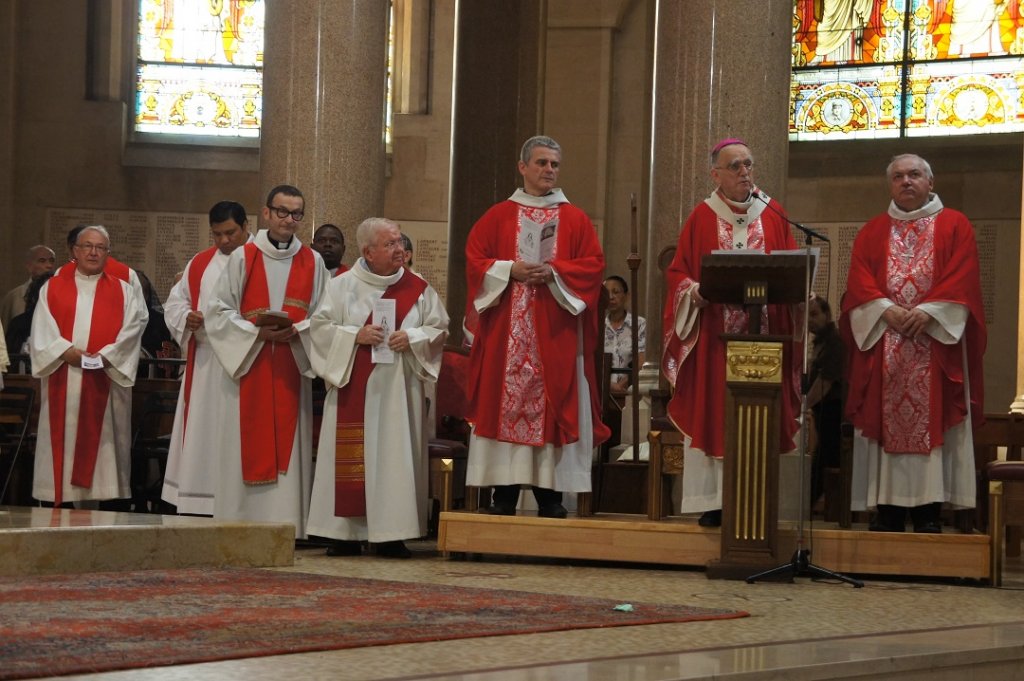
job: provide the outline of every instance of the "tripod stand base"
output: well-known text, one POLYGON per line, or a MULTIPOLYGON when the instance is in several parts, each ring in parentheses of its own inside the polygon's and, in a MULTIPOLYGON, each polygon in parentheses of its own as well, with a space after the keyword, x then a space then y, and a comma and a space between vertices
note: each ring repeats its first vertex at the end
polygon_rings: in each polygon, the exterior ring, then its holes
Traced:
POLYGON ((815 565, 810 562, 810 551, 805 548, 798 548, 793 554, 789 562, 751 576, 746 577, 745 582, 750 583, 763 580, 784 578, 788 577, 790 582, 796 577, 806 577, 826 579, 835 579, 858 588, 864 587, 864 582, 815 565))

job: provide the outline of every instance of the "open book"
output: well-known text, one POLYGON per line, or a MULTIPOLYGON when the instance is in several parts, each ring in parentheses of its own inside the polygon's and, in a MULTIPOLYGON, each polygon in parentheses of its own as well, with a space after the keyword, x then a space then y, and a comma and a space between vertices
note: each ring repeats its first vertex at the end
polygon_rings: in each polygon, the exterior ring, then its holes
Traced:
POLYGON ((555 246, 558 220, 555 218, 541 224, 524 217, 521 220, 521 229, 519 239, 519 260, 532 264, 538 264, 549 262, 552 258, 555 246))

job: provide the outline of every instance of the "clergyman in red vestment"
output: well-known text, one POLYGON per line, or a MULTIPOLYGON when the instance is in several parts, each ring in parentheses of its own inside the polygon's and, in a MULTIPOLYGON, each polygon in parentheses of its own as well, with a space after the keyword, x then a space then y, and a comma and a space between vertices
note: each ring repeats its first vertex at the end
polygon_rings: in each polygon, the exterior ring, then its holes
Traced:
POLYGON ((515 515, 521 484, 532 485, 540 516, 559 518, 567 516, 561 493, 591 491, 592 449, 610 435, 601 419, 592 357, 599 339, 597 306, 602 285, 604 258, 595 228, 584 212, 568 202, 561 190, 555 187, 561 164, 561 148, 552 138, 540 136, 525 141, 518 166, 525 187, 488 210, 472 228, 466 246, 468 294, 465 327, 472 344, 468 384, 469 420, 473 423, 466 484, 495 487, 491 514, 515 515))
POLYGON ((954 508, 974 508, 976 496, 972 430, 983 418, 982 356, 987 345, 977 249, 972 225, 962 213, 945 207, 933 191, 934 179, 929 163, 914 154, 896 156, 886 169, 892 199, 888 211, 869 221, 858 233, 853 249, 843 312, 851 334, 847 415, 855 427, 852 509, 877 511, 871 530, 903 532, 908 508, 916 532, 941 533, 940 514, 942 502, 954 508))
MULTIPOLYGON (((723 458, 727 455, 725 439, 725 344, 719 336, 723 333, 747 333, 747 315, 741 306, 710 304, 700 293, 702 257, 718 250, 754 250, 767 253, 796 246, 780 205, 755 186, 753 179, 753 156, 747 145, 740 139, 726 139, 716 145, 711 154, 711 177, 717 188, 691 212, 681 231, 675 255, 666 273, 667 294, 663 320, 662 371, 674 389, 667 413, 684 437, 684 456, 681 513, 701 512, 700 525, 714 527, 721 525, 723 458)), ((781 401, 780 452, 793 451, 799 405, 798 379, 799 362, 794 362, 795 344, 787 344, 784 356, 783 397, 781 401)), ((793 335, 794 323, 791 306, 767 305, 762 309, 762 333, 793 335)))

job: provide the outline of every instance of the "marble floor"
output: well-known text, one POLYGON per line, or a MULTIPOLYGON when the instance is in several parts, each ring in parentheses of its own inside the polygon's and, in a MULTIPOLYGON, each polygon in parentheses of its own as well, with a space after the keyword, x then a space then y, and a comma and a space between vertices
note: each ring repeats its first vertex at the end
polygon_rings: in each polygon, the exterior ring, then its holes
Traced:
POLYGON ((251 681, 291 678, 324 679, 394 679, 439 678, 479 681, 615 680, 728 679, 744 680, 891 679, 942 681, 949 679, 1024 679, 1024 564, 1011 558, 1001 589, 947 580, 868 580, 861 590, 840 583, 799 578, 793 583, 746 583, 706 579, 702 570, 650 566, 496 557, 467 561, 449 560, 438 554, 432 541, 411 542, 412 560, 393 560, 371 556, 329 558, 320 547, 298 547, 292 566, 268 569, 602 597, 622 602, 656 601, 747 610, 751 617, 733 620, 623 627, 425 643, 268 657, 79 676, 93 681, 245 679, 251 681))

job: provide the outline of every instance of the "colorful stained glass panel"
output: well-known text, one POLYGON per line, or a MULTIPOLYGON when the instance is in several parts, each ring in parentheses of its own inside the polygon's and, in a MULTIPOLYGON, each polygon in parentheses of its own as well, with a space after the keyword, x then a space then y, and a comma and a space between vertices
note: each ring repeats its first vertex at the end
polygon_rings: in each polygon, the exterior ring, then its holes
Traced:
POLYGON ((262 111, 262 75, 264 44, 264 0, 139 0, 138 47, 135 132, 226 137, 258 138, 262 111))
POLYGON ((137 81, 136 132, 150 133, 245 137, 258 138, 262 111, 262 74, 254 69, 220 68, 168 65, 139 65, 137 81))
POLYGON ((864 67, 849 69, 820 69, 794 72, 792 81, 790 131, 791 139, 808 140, 839 139, 888 138, 899 136, 900 68, 890 65, 864 67))
POLYGON ((1024 131, 1024 60, 1024 0, 794 0, 790 135, 791 141, 852 138, 969 134, 1024 131))

